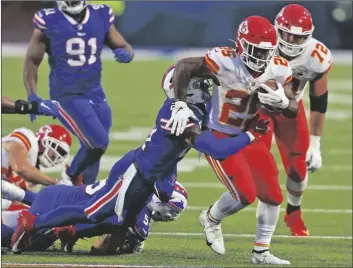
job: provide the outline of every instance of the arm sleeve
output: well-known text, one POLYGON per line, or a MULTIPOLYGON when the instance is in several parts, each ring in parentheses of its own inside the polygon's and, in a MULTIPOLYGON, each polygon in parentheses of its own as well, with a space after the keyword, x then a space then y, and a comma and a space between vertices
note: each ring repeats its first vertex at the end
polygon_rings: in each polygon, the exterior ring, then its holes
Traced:
POLYGON ((33 25, 35 29, 38 29, 43 32, 46 32, 47 28, 47 18, 46 18, 44 10, 42 9, 35 13, 33 17, 33 25))
POLYGON ((222 159, 236 153, 242 149, 251 142, 251 139, 247 133, 242 133, 235 137, 225 138, 221 139, 217 139, 211 132, 207 131, 203 131, 197 138, 194 145, 194 148, 199 151, 208 155, 209 155, 215 159, 222 159))

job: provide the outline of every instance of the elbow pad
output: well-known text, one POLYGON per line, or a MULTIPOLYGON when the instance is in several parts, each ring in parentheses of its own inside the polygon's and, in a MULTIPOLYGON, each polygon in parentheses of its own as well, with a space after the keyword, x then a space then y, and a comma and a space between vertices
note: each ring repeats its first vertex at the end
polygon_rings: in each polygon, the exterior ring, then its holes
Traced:
POLYGON ((314 112, 326 113, 328 104, 328 91, 323 94, 319 96, 314 96, 310 95, 310 109, 313 113, 314 112))

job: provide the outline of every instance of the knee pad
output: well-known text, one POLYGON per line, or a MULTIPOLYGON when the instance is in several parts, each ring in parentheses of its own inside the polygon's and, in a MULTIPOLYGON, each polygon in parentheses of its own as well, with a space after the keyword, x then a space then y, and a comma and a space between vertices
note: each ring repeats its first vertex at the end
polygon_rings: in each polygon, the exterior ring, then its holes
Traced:
POLYGON ((256 199, 256 192, 255 190, 251 191, 249 190, 248 192, 244 193, 239 193, 240 201, 242 204, 247 206, 248 205, 252 204, 256 199))
POLYGON ((287 176, 291 178, 293 181, 300 182, 304 181, 307 173, 307 169, 306 165, 305 156, 301 156, 303 155, 295 157, 293 159, 289 161, 289 167, 286 168, 287 172, 287 176))

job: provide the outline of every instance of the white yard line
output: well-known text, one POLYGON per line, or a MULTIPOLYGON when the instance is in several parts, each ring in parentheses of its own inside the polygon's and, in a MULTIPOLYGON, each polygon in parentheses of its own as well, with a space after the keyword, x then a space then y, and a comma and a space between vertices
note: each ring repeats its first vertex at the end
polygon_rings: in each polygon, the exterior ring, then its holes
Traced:
MULTIPOLYGON (((314 236, 300 237, 288 235, 273 235, 273 238, 279 238, 300 239, 333 239, 337 240, 339 239, 352 240, 352 236, 314 236)), ((166 236, 204 236, 204 233, 197 233, 171 232, 151 232, 151 235, 166 236)), ((252 238, 256 236, 253 234, 223 234, 224 237, 248 237, 252 238)))
POLYGON ((56 267, 54 268, 60 267, 64 267, 68 268, 72 267, 77 268, 123 268, 127 267, 142 268, 172 268, 183 267, 190 268, 194 266, 161 266, 141 265, 121 265, 95 264, 76 264, 64 263, 60 264, 52 263, 36 263, 38 264, 30 263, 2 263, 2 267, 56 267))
MULTIPOLYGON (((343 214, 352 214, 352 210, 344 209, 301 209, 302 212, 307 213, 316 213, 343 214)), ((187 206, 187 208, 186 209, 190 211, 200 211, 206 209, 208 209, 208 207, 196 206, 187 206)), ((241 211, 251 212, 255 212, 256 210, 256 208, 245 208, 241 211)), ((283 208, 281 208, 281 212, 283 212, 286 210, 283 208)))
MULTIPOLYGON (((206 188, 210 189, 215 188, 224 188, 225 190, 225 186, 219 182, 185 182, 187 181, 183 182, 182 183, 185 188, 206 188)), ((323 190, 342 191, 352 191, 352 186, 336 185, 308 185, 308 190, 323 190)), ((282 190, 283 189, 287 189, 285 185, 281 185, 282 190)))

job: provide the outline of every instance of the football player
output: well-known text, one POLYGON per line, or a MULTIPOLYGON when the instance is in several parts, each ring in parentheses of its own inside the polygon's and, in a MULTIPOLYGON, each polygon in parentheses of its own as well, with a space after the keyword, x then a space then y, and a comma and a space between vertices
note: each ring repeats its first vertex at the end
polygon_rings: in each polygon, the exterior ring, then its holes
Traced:
MULTIPOLYGON (((95 189, 95 195, 87 202, 81 205, 59 207, 55 210, 38 216, 28 213, 20 214, 19 223, 12 240, 13 250, 18 251, 28 238, 28 234, 34 229, 48 228, 79 223, 99 223, 112 217, 127 227, 135 226, 136 217, 147 203, 154 190, 155 182, 163 178, 176 177, 178 163, 192 147, 201 152, 206 153, 217 159, 221 159, 237 152, 266 133, 268 123, 261 119, 254 118, 248 130, 235 137, 219 139, 209 131, 200 131, 204 122, 206 111, 205 103, 209 101, 210 96, 208 83, 205 79, 195 78, 189 83, 187 100, 190 108, 194 111, 195 115, 186 126, 184 135, 177 137, 169 133, 170 129, 165 126, 171 114, 174 99, 167 99, 160 109, 156 119, 156 125, 147 138, 144 144, 133 152, 133 158, 130 162, 123 159, 129 157, 130 152, 115 164, 111 170, 105 185, 100 188, 95 189)), ((174 67, 171 67, 163 78, 163 85, 168 85, 168 91, 174 87, 172 83, 174 67)), ((158 197, 162 201, 166 200, 164 193, 159 193, 158 197)))
MULTIPOLYGON (((75 243, 79 238, 90 237, 110 232, 109 236, 105 238, 106 243, 109 237, 116 240, 109 239, 109 244, 104 244, 109 246, 103 250, 102 246, 97 244, 91 250, 91 254, 113 254, 117 253, 117 246, 121 244, 118 250, 118 253, 136 253, 141 251, 144 245, 144 241, 148 236, 150 225, 150 217, 155 221, 167 221, 176 220, 187 204, 187 194, 183 186, 173 180, 162 181, 156 184, 156 191, 166 191, 170 199, 167 203, 162 203, 155 194, 153 196, 147 207, 144 208, 139 215, 135 226, 126 230, 127 233, 125 241, 120 241, 119 236, 120 230, 117 222, 111 221, 107 221, 102 224, 96 225, 78 225, 67 228, 40 229, 29 238, 30 243, 26 246, 26 250, 35 251, 41 251, 46 249, 52 245, 59 237, 62 243, 62 249, 66 252, 71 253, 75 243)), ((34 201, 30 203, 31 207, 27 209, 19 211, 6 211, 2 212, 2 230, 10 229, 10 232, 2 232, 2 244, 5 246, 10 246, 9 242, 14 229, 16 229, 18 215, 28 209, 32 214, 39 215, 43 214, 63 205, 71 205, 81 203, 90 198, 94 193, 94 189, 98 189, 103 186, 107 180, 103 180, 92 185, 77 187, 71 187, 64 185, 58 185, 54 187, 47 187, 37 194, 34 201)))
MULTIPOLYGON (((83 180, 86 185, 94 182, 98 173, 100 159, 109 144, 109 130, 111 126, 111 111, 101 85, 101 72, 102 68, 101 57, 103 45, 107 45, 112 49, 117 62, 126 63, 131 61, 134 56, 134 52, 132 48, 119 33, 114 25, 115 19, 112 9, 105 5, 90 5, 85 1, 57 1, 58 8, 40 9, 33 17, 34 28, 27 52, 24 65, 24 82, 27 92, 29 102, 42 100, 37 94, 37 83, 38 69, 46 52, 48 56, 48 61, 50 68, 49 82, 50 94, 50 99, 58 102, 59 113, 58 118, 80 141, 81 147, 68 168, 61 176, 65 177, 69 176, 75 184, 81 183, 83 174, 83 180)), ((35 114, 30 116, 32 121, 36 118, 35 114)))
MULTIPOLYGON (((237 32, 235 49, 227 47, 217 47, 208 52, 205 57, 186 58, 179 61, 176 66, 174 74, 174 90, 177 100, 174 105, 174 110, 167 126, 172 125, 172 134, 175 130, 177 135, 183 132, 185 124, 193 114, 186 104, 187 86, 192 77, 211 77, 215 82, 207 127, 220 139, 238 136, 249 125, 249 121, 263 103, 272 112, 290 117, 296 117, 298 105, 293 94, 284 86, 292 79, 292 71, 287 60, 278 56, 274 56, 277 45, 276 30, 266 18, 258 16, 250 16, 241 22, 237 32), (277 89, 273 90, 265 84, 269 80, 275 80, 277 89)), ((268 139, 263 140, 254 142, 238 153, 222 159, 218 159, 206 154, 206 158, 220 180, 230 190, 220 197, 209 209, 202 212, 199 219, 206 236, 207 243, 217 254, 225 254, 225 249, 221 227, 221 223, 224 218, 234 214, 254 202, 257 196, 259 200, 256 215, 257 220, 255 241, 250 262, 256 264, 288 264, 290 263, 269 253, 270 242, 278 220, 281 202, 283 198, 278 180, 278 170, 273 156, 269 150, 268 139)))
MULTIPOLYGON (((24 128, 18 128, 8 135, 2 138, 2 180, 6 180, 24 189, 31 187, 35 184, 52 185, 59 182, 51 178, 39 170, 40 166, 47 168, 63 165, 68 160, 70 153, 71 141, 71 137, 68 131, 60 125, 45 125, 35 133, 28 129, 24 128)), ((7 196, 10 200, 3 199, 3 204, 7 204, 6 209, 11 203, 12 192, 7 196)), ((13 198, 24 198, 25 193, 19 193, 13 192, 13 198)), ((64 184, 72 182, 61 179, 59 183, 64 184)), ((2 185, 2 189, 4 190, 5 185, 2 185)))
POLYGON ((327 89, 328 75, 332 62, 332 56, 330 51, 324 44, 312 37, 314 27, 311 16, 308 10, 302 6, 297 4, 291 4, 286 6, 280 11, 275 20, 275 27, 277 31, 279 43, 277 54, 287 59, 293 71, 293 79, 289 84, 299 103, 299 109, 298 116, 292 120, 281 116, 270 114, 274 122, 274 128, 272 129, 275 134, 276 140, 287 175, 287 180, 286 184, 287 192, 287 200, 288 204, 284 218, 286 224, 294 236, 308 236, 309 232, 302 219, 300 207, 303 193, 307 186, 308 180, 307 170, 314 172, 320 168, 322 164, 322 160, 320 148, 320 138, 322 134, 328 102, 328 93, 327 89), (310 111, 310 137, 302 98, 306 87, 309 83, 310 111))

